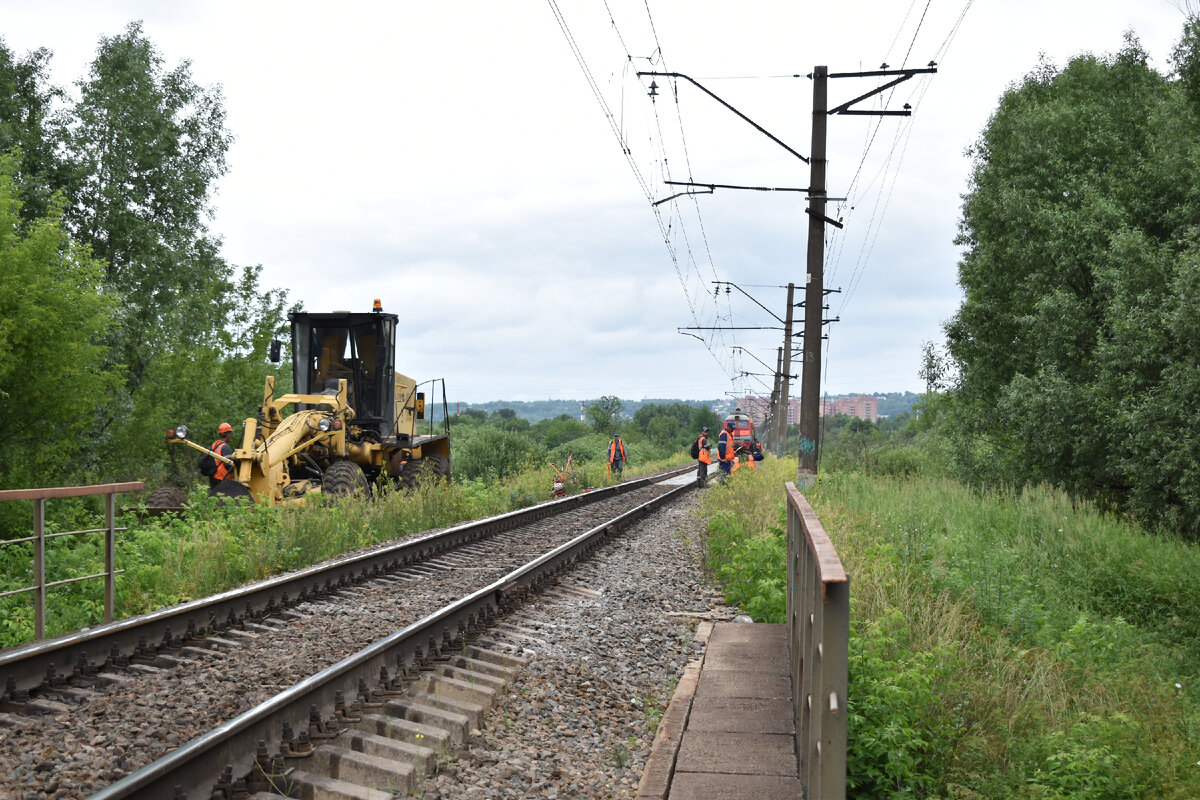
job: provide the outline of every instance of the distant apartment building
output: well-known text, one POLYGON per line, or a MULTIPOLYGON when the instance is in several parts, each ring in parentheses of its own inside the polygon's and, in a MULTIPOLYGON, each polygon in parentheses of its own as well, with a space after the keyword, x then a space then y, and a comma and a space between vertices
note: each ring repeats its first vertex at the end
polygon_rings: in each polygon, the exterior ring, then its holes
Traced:
MULTIPOLYGON (((825 416, 843 414, 874 422, 878 422, 878 398, 866 395, 829 399, 820 403, 820 415, 825 416)), ((741 412, 750 415, 756 425, 761 425, 770 415, 770 399, 766 397, 748 395, 737 399, 736 403, 741 412)), ((790 397, 787 408, 787 424, 798 424, 800 420, 800 400, 790 397)))
POLYGON ((821 416, 827 416, 842 414, 874 422, 878 421, 878 398, 871 396, 859 395, 854 397, 846 397, 827 400, 821 403, 821 416))

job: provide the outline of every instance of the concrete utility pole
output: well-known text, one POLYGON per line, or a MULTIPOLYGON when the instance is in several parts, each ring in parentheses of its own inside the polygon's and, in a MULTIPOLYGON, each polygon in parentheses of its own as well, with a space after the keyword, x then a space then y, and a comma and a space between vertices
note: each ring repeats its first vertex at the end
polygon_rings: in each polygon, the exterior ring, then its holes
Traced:
MULTIPOLYGON (((813 72, 813 106, 812 147, 810 157, 809 220, 803 349, 798 470, 798 478, 802 485, 817 473, 821 352, 824 290, 823 279, 824 237, 824 222, 826 218, 826 194, 827 84, 828 66, 816 66, 813 72)), ((790 340, 786 352, 790 353, 790 340)))
POLYGON ((791 374, 792 336, 794 313, 794 283, 789 282, 787 286, 787 306, 784 325, 784 342, 781 352, 782 363, 780 369, 779 415, 774 422, 776 453, 781 457, 786 450, 787 436, 787 412, 789 407, 791 374))
POLYGON ((841 228, 841 223, 827 216, 826 165, 827 118, 831 114, 875 116, 909 116, 912 108, 906 103, 902 110, 863 110, 851 109, 855 104, 881 93, 919 74, 937 73, 936 64, 931 61, 926 68, 908 68, 890 71, 885 63, 879 70, 851 73, 828 73, 828 66, 816 66, 811 76, 813 83, 813 109, 812 152, 810 158, 809 223, 803 352, 798 479, 802 484, 816 475, 819 455, 820 387, 821 348, 823 324, 824 277, 823 272, 825 223, 841 228), (827 82, 829 78, 862 78, 866 77, 891 78, 893 79, 832 109, 828 109, 827 82))
POLYGON ((768 451, 774 453, 778 456, 782 454, 782 449, 777 434, 779 426, 779 419, 781 412, 786 414, 786 410, 782 410, 780 385, 783 379, 782 366, 782 347, 777 350, 777 359, 775 369, 775 378, 771 398, 771 414, 766 446, 768 451))

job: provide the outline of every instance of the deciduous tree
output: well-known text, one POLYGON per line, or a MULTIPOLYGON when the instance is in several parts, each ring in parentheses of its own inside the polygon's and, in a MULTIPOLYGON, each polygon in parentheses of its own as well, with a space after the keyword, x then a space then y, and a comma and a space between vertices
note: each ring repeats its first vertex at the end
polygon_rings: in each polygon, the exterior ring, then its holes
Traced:
POLYGON ((587 405, 586 415, 591 421, 594 430, 599 433, 610 433, 616 429, 620 414, 624 407, 623 403, 617 396, 603 396, 597 400, 587 405))
POLYGON ((1173 81, 1151 69, 1139 44, 1131 36, 1121 51, 1109 57, 1080 56, 1060 70, 1045 62, 1005 95, 975 147, 972 183, 964 203, 959 244, 966 248, 958 272, 966 299, 947 327, 949 351, 959 376, 949 420, 958 440, 957 460, 972 478, 1015 482, 1045 481, 1200 533, 1200 437, 1188 398, 1200 385, 1200 332, 1192 321, 1200 303, 1195 274, 1200 258, 1199 142, 1185 66, 1198 53, 1194 19, 1176 55, 1184 78, 1173 81))
POLYGON ((219 243, 209 239, 206 222, 211 213, 209 202, 213 183, 226 172, 225 155, 232 138, 224 126, 225 113, 219 88, 202 89, 192 80, 187 60, 169 72, 139 23, 131 23, 121 35, 102 38, 88 76, 80 82, 80 97, 73 109, 67 143, 74 168, 69 215, 77 239, 91 245, 94 255, 106 263, 104 286, 121 302, 121 324, 111 341, 114 361, 127 367, 130 391, 136 393, 155 355, 174 346, 212 336, 223 323, 224 304, 218 303, 230 288, 230 270, 217 253, 219 243))
POLYGON ((105 351, 101 341, 111 326, 115 303, 98 288, 103 265, 69 237, 62 224, 61 209, 52 208, 48 216, 30 221, 27 232, 20 223, 22 213, 16 178, 19 169, 13 156, 0 155, 0 485, 8 487, 50 486, 69 475, 87 444, 84 434, 91 425, 94 412, 120 378, 103 366, 105 351))
POLYGON ((107 403, 95 435, 109 476, 149 477, 166 458, 161 436, 166 427, 187 420, 199 434, 221 421, 235 421, 249 414, 260 397, 264 373, 274 370, 266 358, 269 340, 284 329, 285 290, 260 290, 258 267, 236 269, 220 255, 220 240, 208 231, 214 182, 226 172, 226 153, 230 144, 220 87, 199 87, 192 78, 187 60, 170 70, 137 22, 117 36, 103 37, 67 124, 66 148, 73 173, 64 187, 71 201, 67 215, 73 231, 105 264, 101 285, 120 304, 116 323, 107 339, 109 364, 124 371, 125 381, 107 403))
POLYGON ((61 120, 55 111, 55 104, 63 98, 63 91, 49 82, 48 69, 51 53, 43 47, 21 57, 12 53, 0 37, 0 153, 19 151, 16 178, 16 192, 21 201, 21 218, 26 223, 45 218, 50 213, 53 193, 61 188, 65 175, 57 151, 61 136, 61 120))

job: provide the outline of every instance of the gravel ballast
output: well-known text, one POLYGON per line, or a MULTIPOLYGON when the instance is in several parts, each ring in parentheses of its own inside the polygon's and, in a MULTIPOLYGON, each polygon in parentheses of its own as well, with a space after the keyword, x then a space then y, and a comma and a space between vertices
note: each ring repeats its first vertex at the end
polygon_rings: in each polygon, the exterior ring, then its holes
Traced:
POLYGON ((698 619, 732 619, 735 613, 704 579, 700 547, 702 526, 693 513, 694 496, 638 524, 564 579, 551 604, 536 603, 512 616, 492 638, 499 646, 507 643, 530 663, 456 760, 443 768, 415 793, 426 800, 533 797, 537 798, 634 798, 654 737, 654 729, 686 664, 700 653, 694 639, 698 619), (504 629, 515 629, 518 635, 505 637, 504 629))

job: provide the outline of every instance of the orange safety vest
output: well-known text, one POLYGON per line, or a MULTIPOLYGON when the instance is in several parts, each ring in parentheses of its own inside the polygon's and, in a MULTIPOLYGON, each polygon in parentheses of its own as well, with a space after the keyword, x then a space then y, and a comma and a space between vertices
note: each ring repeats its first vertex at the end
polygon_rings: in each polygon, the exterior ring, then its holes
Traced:
MULTIPOLYGON (((215 474, 212 477, 213 480, 219 482, 228 478, 232 475, 232 469, 230 465, 219 459, 214 459, 217 466, 215 474)), ((221 445, 229 447, 230 451, 227 457, 232 457, 232 447, 224 440, 219 438, 208 448, 214 453, 220 455, 227 455, 221 452, 221 445)))
POLYGON ((721 461, 735 461, 735 445, 733 433, 727 430, 723 430, 719 436, 718 441, 718 459, 721 461))
POLYGON ((698 460, 706 464, 711 464, 711 456, 706 436, 702 433, 698 440, 698 460))
POLYGON ((623 462, 627 461, 625 449, 622 441, 618 439, 613 439, 610 443, 608 458, 608 463, 613 463, 615 455, 619 452, 620 458, 619 460, 623 462))

